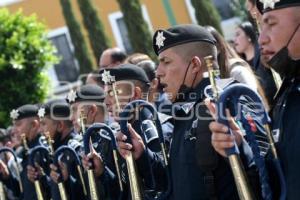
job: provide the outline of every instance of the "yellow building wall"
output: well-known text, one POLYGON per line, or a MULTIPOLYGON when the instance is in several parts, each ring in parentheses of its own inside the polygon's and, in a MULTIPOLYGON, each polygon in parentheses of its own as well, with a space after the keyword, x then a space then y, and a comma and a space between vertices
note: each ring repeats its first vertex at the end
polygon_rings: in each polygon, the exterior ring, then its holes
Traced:
MULTIPOLYGON (((59 0, 24 0, 14 4, 9 5, 8 9, 14 12, 21 8, 26 16, 35 13, 41 21, 45 23, 50 30, 53 30, 65 26, 65 21, 62 12, 59 0)), ((166 28, 170 26, 167 15, 163 5, 162 0, 140 0, 141 4, 145 5, 146 7, 154 30, 161 28, 166 28)), ((116 43, 108 16, 112 13, 120 11, 119 6, 116 0, 94 0, 94 3, 98 12, 98 14, 104 26, 106 34, 107 34, 111 41, 113 47, 116 43)), ((184 0, 169 0, 172 9, 178 24, 187 23, 191 23, 191 20, 188 14, 187 8, 184 0)), ((77 0, 71 0, 73 9, 77 18, 80 22, 82 27, 83 33, 87 39, 87 33, 82 24, 82 19, 77 2, 77 0)))
POLYGON ((34 13, 38 16, 39 19, 43 21, 47 25, 49 29, 53 29, 65 26, 65 20, 64 20, 60 5, 59 0, 24 0, 10 5, 9 4, 8 9, 13 12, 14 12, 20 9, 22 9, 24 14, 26 15, 30 15, 34 13))
POLYGON ((185 24, 192 23, 192 22, 188 13, 188 9, 186 5, 184 0, 169 0, 173 11, 176 19, 177 24, 185 24))

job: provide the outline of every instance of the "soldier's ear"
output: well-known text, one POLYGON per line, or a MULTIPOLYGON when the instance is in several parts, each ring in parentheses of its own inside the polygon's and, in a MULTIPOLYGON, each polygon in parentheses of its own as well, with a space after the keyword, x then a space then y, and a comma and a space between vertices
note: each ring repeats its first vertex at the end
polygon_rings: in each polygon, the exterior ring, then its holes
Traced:
POLYGON ((63 125, 63 121, 57 121, 57 127, 58 131, 60 131, 61 132, 63 128, 64 124, 63 125))
POLYGON ((39 129, 39 127, 40 123, 38 119, 35 119, 31 121, 31 128, 35 129, 39 129))
POLYGON ((154 78, 151 82, 151 86, 150 84, 151 89, 157 89, 158 88, 158 84, 159 84, 158 78, 154 78))
POLYGON ((92 104, 91 107, 91 111, 93 115, 96 115, 98 110, 97 106, 94 104, 92 104))
POLYGON ((202 64, 201 60, 198 56, 194 56, 191 61, 192 74, 193 73, 197 73, 201 71, 202 69, 202 64))

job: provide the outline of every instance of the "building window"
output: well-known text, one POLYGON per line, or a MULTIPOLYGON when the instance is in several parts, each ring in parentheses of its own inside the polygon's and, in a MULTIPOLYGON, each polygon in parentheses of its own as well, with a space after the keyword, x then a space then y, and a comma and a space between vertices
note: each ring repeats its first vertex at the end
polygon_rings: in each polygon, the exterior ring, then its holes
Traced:
POLYGON ((57 49, 57 56, 61 59, 59 63, 53 66, 53 68, 49 70, 49 74, 54 82, 57 82, 56 86, 74 82, 77 81, 79 74, 79 68, 73 53, 73 48, 67 27, 63 27, 50 32, 48 36, 49 38, 57 49))
MULTIPOLYGON (((118 11, 118 12, 111 13, 108 17, 110 22, 115 39, 118 47, 125 51, 129 54, 133 53, 132 44, 131 46, 130 40, 128 34, 128 30, 125 23, 122 12, 118 11)), ((145 5, 142 5, 142 11, 143 17, 145 21, 148 25, 150 31, 153 33, 153 28, 151 23, 150 18, 145 5)))
POLYGON ((17 3, 23 0, 0 0, 0 7, 5 6, 7 6, 11 4, 17 3))

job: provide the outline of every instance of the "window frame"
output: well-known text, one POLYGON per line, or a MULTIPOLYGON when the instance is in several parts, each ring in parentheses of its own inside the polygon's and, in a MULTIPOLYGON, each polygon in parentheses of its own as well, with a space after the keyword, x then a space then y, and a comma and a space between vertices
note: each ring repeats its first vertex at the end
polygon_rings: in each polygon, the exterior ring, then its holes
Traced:
POLYGON ((2 7, 17 3, 21 2, 22 1, 24 0, 1 0, 0 3, 0 7, 2 7))
MULTIPOLYGON (((117 23, 117 21, 118 19, 123 18, 123 14, 121 11, 117 11, 109 14, 108 17, 112 30, 115 40, 117 45, 120 49, 125 50, 125 49, 122 38, 120 29, 117 23)), ((151 22, 150 17, 148 13, 147 7, 143 4, 142 6, 141 4, 142 14, 144 19, 147 24, 149 29, 152 34, 153 32, 153 27, 151 22)))
MULTIPOLYGON (((47 35, 47 37, 50 41, 52 39, 50 38, 56 37, 61 35, 65 35, 66 39, 70 49, 71 54, 73 54, 73 56, 75 67, 79 69, 79 65, 77 60, 74 54, 74 44, 73 46, 69 31, 66 25, 62 27, 50 30, 47 35)), ((57 73, 53 66, 51 70, 54 72, 56 77, 53 77, 55 82, 55 78, 57 80, 58 84, 59 85, 55 85, 60 87, 61 84, 69 84, 69 82, 61 81, 58 78, 57 73)), ((78 82, 78 79, 77 81, 74 82, 78 82)))

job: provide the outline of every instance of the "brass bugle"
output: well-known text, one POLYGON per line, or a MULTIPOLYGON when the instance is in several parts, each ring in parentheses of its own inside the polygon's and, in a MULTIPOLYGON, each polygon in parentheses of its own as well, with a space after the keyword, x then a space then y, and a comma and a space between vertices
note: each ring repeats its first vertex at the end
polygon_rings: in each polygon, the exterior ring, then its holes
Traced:
MULTIPOLYGON (((228 155, 228 157, 231 169, 232 170, 235 182, 238 192, 239 196, 241 200, 254 200, 255 196, 251 190, 251 188, 240 158, 238 154, 238 150, 236 145, 228 155)), ((207 67, 208 72, 211 86, 212 86, 214 99, 213 100, 217 101, 219 97, 218 86, 217 88, 216 80, 219 79, 219 73, 220 75, 218 68, 214 67, 213 63, 214 61, 213 56, 206 56, 208 57, 204 57, 205 63, 207 67)))
POLYGON ((0 183, 0 200, 6 200, 6 196, 3 183, 2 182, 1 180, 0 183))
MULTIPOLYGON (((34 185, 37 197, 38 200, 42 200, 44 199, 43 196, 41 188, 41 186, 38 180, 34 180, 34 185)), ((25 154, 29 154, 29 148, 27 143, 26 134, 24 133, 22 134, 21 135, 22 144, 25 150, 25 154)), ((34 166, 34 160, 32 156, 32 166, 34 166)), ((31 159, 30 158, 30 154, 29 157, 29 163, 31 159)))
MULTIPOLYGON (((171 178, 170 171, 168 166, 168 162, 167 151, 165 140, 163 133, 162 126, 158 113, 158 112, 154 106, 150 103, 146 101, 142 100, 136 100, 129 103, 134 106, 139 108, 139 119, 141 122, 141 128, 142 132, 141 135, 144 141, 145 145, 147 145, 146 135, 150 134, 151 135, 157 134, 158 136, 161 151, 164 165, 165 172, 167 177, 167 185, 166 190, 162 191, 157 191, 157 192, 154 197, 148 197, 146 193, 145 195, 146 199, 149 200, 163 200, 168 198, 171 192, 171 178), (150 121, 149 116, 151 116, 151 120, 150 121)), ((151 179, 154 180, 154 177, 151 179)), ((152 170, 151 167, 150 170, 152 170)))
POLYGON ((139 187, 137 174, 136 172, 135 165, 132 153, 130 151, 126 156, 125 158, 126 162, 128 175, 130 187, 130 190, 132 199, 137 200, 142 200, 141 192, 139 187))
POLYGON ((58 181, 57 186, 58 184, 59 193, 62 200, 68 200, 67 196, 63 182, 63 178, 62 175, 58 161, 59 157, 60 154, 56 151, 53 156, 53 163, 56 167, 57 165, 57 171, 59 175, 58 181))
MULTIPOLYGON (((93 165, 91 168, 87 170, 87 172, 89 187, 90 199, 93 200, 98 200, 99 198, 96 185, 93 168, 93 165)), ((84 149, 86 155, 88 155, 90 153, 91 149, 91 137, 96 128, 95 128, 92 126, 87 129, 88 130, 84 133, 83 137, 84 149)))
POLYGON ((18 161, 17 157, 13 149, 7 147, 3 147, 1 148, 0 149, 0 155, 3 152, 8 152, 12 154, 14 158, 16 165, 16 170, 18 178, 18 181, 21 194, 23 191, 23 187, 20 175, 20 171, 21 167, 19 162, 18 161))
MULTIPOLYGON (((69 152, 73 157, 76 163, 77 172, 81 183, 83 188, 84 195, 87 196, 87 191, 83 177, 82 171, 81 168, 81 162, 75 150, 70 147, 66 145, 62 145, 64 146, 61 146, 55 151, 54 156, 54 163, 58 163, 58 159, 60 155, 66 153, 64 152, 69 152)), ((61 188, 60 191, 63 195, 64 196, 66 196, 63 188, 63 184, 61 182, 61 186, 58 186, 61 188)))
MULTIPOLYGON (((107 125, 103 123, 94 123, 90 128, 98 130, 102 130, 106 131, 109 135, 110 140, 111 138, 111 143, 113 154, 114 164, 116 168, 116 171, 118 179, 120 190, 122 194, 123 191, 123 187, 120 170, 118 158, 117 151, 118 151, 117 146, 117 144, 115 136, 113 130, 107 125)), ((89 130, 88 132, 90 132, 89 130)))
POLYGON ((34 183, 34 185, 37 197, 38 200, 44 200, 41 188, 41 186, 38 180, 35 180, 34 183))
POLYGON ((84 112, 83 108, 81 111, 80 109, 80 114, 79 118, 81 130, 81 132, 83 135, 86 131, 86 123, 87 117, 84 113, 84 112))
POLYGON ((117 94, 116 85, 114 81, 112 84, 112 89, 116 104, 118 112, 120 112, 121 108, 120 109, 120 105, 117 94))
POLYGON ((49 147, 49 152, 50 156, 53 156, 54 155, 54 151, 53 146, 54 140, 52 140, 49 132, 45 132, 45 134, 44 134, 49 147))
MULTIPOLYGON (((36 166, 35 155, 38 153, 42 153, 42 151, 44 155, 47 156, 47 160, 51 159, 50 158, 50 154, 49 149, 43 146, 36 146, 30 151, 29 158, 29 165, 30 165, 34 167, 36 166)), ((42 190, 41 185, 39 181, 39 179, 38 177, 35 181, 34 179, 34 184, 37 197, 38 200, 42 200, 44 199, 42 190)))
POLYGON ((213 57, 211 56, 206 56, 208 57, 204 57, 205 64, 206 64, 210 81, 211 87, 212 85, 213 97, 216 99, 220 98, 219 97, 219 92, 218 87, 216 81, 220 76, 220 72, 218 68, 214 67, 213 61, 213 57))
POLYGON ((24 132, 22 135, 21 133, 21 138, 22 146, 23 146, 25 150, 25 154, 28 154, 29 152, 29 148, 27 142, 26 135, 24 132))
MULTIPOLYGON (((41 186, 38 180, 34 180, 34 185, 37 197, 38 200, 42 200, 44 199, 43 196, 41 188, 41 186)), ((21 136, 22 144, 25 150, 25 154, 28 154, 29 152, 29 148, 27 143, 26 134, 25 133, 21 134, 21 136)), ((34 159, 32 155, 32 166, 34 166, 34 159)), ((31 158, 30 154, 29 157, 29 163, 31 159, 31 158)))
MULTIPOLYGON (((52 144, 55 142, 52 140, 49 132, 47 132, 43 135, 45 135, 49 148, 49 156, 54 157, 54 149, 52 144)), ((67 197, 65 189, 63 183, 59 182, 58 185, 58 187, 61 199, 63 200, 67 200, 67 197)), ((57 167, 59 167, 58 164, 57 167)))
MULTIPOLYGON (((125 158, 127 168, 129 183, 131 195, 132 199, 137 200, 141 200, 142 196, 141 189, 139 185, 138 178, 136 170, 135 162, 131 151, 129 151, 125 158)), ((131 145, 131 141, 130 134, 128 128, 128 120, 131 120, 130 115, 132 114, 132 110, 137 107, 130 104, 127 104, 119 115, 120 120, 119 121, 121 132, 127 136, 127 138, 126 143, 130 143, 131 145)))
MULTIPOLYGON (((127 168, 129 182, 131 195, 132 200, 141 200, 142 198, 140 189, 138 183, 138 178, 136 173, 135 164, 131 151, 126 155, 125 160, 127 168)), ((117 112, 120 112, 121 110, 119 101, 117 93, 116 88, 115 82, 113 80, 109 80, 112 85, 112 90, 113 94, 116 104, 117 108, 117 112)), ((130 138, 128 136, 127 138, 130 142, 130 138)), ((126 123, 126 129, 127 127, 127 121, 126 123)))
MULTIPOLYGON (((121 132, 127 135, 127 138, 131 138, 130 137, 127 126, 128 120, 132 120, 130 118, 132 111, 137 109, 139 111, 138 115, 141 122, 141 127, 142 133, 140 133, 146 146, 146 135, 149 130, 153 134, 157 134, 158 136, 161 151, 163 160, 164 168, 165 168, 168 181, 167 187, 165 191, 158 191, 155 195, 155 197, 150 197, 145 193, 142 197, 149 200, 154 199, 166 199, 171 191, 171 185, 170 174, 168 166, 168 161, 163 133, 160 120, 159 121, 158 113, 152 104, 146 101, 142 100, 134 100, 125 106, 122 113, 120 113, 120 121, 121 132), (152 116, 151 120, 147 117, 152 116)), ((141 188, 138 184, 138 182, 132 183, 135 188, 131 188, 135 195, 136 194, 139 199, 138 194, 139 191, 133 191, 141 188)), ((136 172, 132 171, 131 173, 133 177, 133 179, 137 180, 137 176, 136 172)), ((130 170, 134 169, 134 164, 129 163, 130 170)), ((128 162, 132 162, 130 157, 128 162)), ((152 180, 154 181, 154 176, 152 180)))
POLYGON ((64 184, 61 182, 59 182, 58 185, 59 192, 60 194, 61 200, 68 200, 65 189, 64 184))

